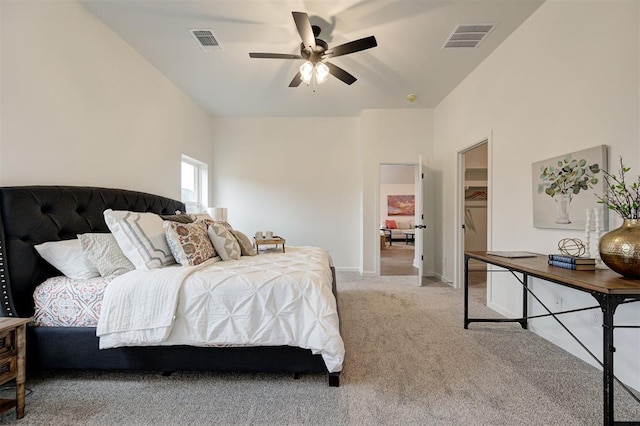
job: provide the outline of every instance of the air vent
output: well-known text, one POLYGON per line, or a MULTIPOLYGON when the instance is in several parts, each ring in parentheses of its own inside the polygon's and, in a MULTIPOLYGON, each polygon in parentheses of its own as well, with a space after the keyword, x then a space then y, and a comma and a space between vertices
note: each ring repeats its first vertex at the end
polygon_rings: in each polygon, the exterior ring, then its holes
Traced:
POLYGON ((456 27, 444 44, 442 48, 457 48, 461 47, 466 48, 474 48, 478 46, 494 28, 497 24, 461 24, 456 27))
POLYGON ((198 29, 196 30, 190 30, 190 32, 193 36, 202 50, 207 51, 220 50, 222 48, 213 34, 211 30, 205 29, 198 29))

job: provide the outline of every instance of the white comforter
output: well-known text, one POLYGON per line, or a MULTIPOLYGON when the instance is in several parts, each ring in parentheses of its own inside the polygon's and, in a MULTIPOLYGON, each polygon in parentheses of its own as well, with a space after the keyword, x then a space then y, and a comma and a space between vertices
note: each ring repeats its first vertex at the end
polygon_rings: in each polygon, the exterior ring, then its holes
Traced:
POLYGON ((322 355, 329 372, 341 371, 344 358, 344 345, 340 335, 336 302, 331 289, 332 279, 328 253, 323 249, 312 247, 287 247, 287 253, 252 256, 224 262, 211 260, 194 267, 173 266, 149 271, 132 271, 113 280, 106 290, 97 330, 101 348, 148 345, 173 345, 214 346, 227 345, 270 346, 287 345, 310 349, 313 353, 322 355))

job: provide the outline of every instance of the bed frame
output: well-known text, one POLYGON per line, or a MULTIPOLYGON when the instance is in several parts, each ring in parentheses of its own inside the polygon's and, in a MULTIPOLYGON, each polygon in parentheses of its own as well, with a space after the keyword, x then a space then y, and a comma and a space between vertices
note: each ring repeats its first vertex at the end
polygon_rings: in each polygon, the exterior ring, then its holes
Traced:
MULTIPOLYGON (((129 190, 92 187, 56 186, 0 187, 0 315, 11 317, 31 317, 34 312, 33 292, 38 285, 48 278, 62 274, 37 255, 33 246, 44 242, 71 239, 82 233, 109 232, 103 217, 103 211, 107 209, 173 214, 176 210, 185 211, 184 203, 163 197, 129 190)), ((221 348, 180 346, 125 347, 99 350, 96 328, 55 327, 32 327, 27 329, 27 358, 29 371, 36 369, 155 370, 166 374, 180 370, 258 372, 291 372, 295 378, 304 373, 327 373, 329 386, 339 386, 340 373, 328 373, 322 357, 302 348, 286 346, 221 348)), ((334 295, 337 297, 335 271, 332 267, 334 295)))

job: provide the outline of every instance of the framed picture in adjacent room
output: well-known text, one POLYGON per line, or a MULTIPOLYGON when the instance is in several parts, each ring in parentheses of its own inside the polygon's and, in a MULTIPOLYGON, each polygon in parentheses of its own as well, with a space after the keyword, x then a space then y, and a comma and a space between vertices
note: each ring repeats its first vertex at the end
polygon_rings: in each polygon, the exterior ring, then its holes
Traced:
POLYGON ((415 195, 387 195, 387 216, 415 216, 415 195))

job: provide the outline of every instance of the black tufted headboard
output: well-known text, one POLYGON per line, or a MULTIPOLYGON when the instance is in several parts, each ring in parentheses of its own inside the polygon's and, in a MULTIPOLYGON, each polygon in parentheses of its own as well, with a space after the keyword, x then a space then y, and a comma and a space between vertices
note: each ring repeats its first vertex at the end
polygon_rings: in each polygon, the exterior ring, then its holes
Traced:
POLYGON ((39 256, 33 246, 48 241, 56 241, 76 238, 77 234, 92 232, 109 232, 104 220, 103 211, 107 209, 172 214, 177 210, 186 211, 183 203, 164 197, 128 190, 91 187, 57 186, 24 186, 20 187, 0 187, 0 316, 32 317, 34 311, 33 294, 35 287, 47 278, 61 274, 39 256))

